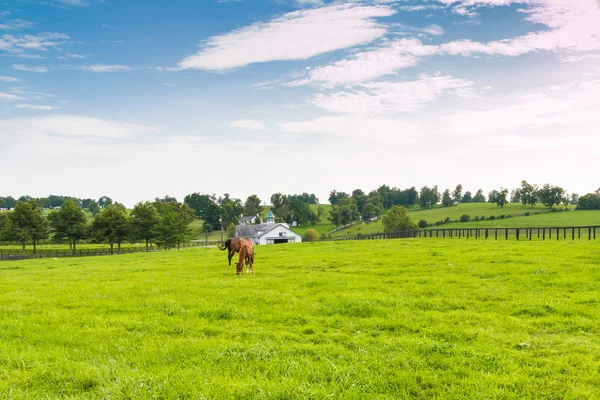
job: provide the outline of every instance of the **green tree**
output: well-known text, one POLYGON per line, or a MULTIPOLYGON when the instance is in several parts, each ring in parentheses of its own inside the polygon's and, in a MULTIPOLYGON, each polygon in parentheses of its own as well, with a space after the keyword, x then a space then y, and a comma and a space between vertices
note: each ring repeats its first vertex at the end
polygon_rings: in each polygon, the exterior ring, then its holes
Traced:
POLYGON ((357 206, 359 213, 362 213, 363 208, 365 204, 369 201, 368 197, 365 194, 361 189, 355 189, 352 193, 351 197, 354 201, 357 206))
POLYGON ((466 191, 463 196, 462 201, 464 203, 468 203, 472 202, 473 198, 471 193, 470 191, 466 191))
POLYGON ((521 181, 521 186, 518 190, 518 195, 520 198, 520 202, 525 206, 529 205, 533 208, 539 200, 538 196, 539 192, 537 185, 533 185, 529 183, 525 180, 521 181))
POLYGON ((235 236, 236 229, 236 225, 235 225, 232 223, 227 227, 226 232, 226 236, 229 238, 231 238, 235 236))
POLYGON ((462 192, 463 188, 462 184, 458 184, 455 189, 453 193, 453 198, 454 202, 459 203, 462 201, 462 192))
POLYGON ((412 220, 408 213, 408 211, 405 207, 401 206, 393 206, 383 218, 384 232, 396 232, 413 229, 417 229, 417 226, 412 220))
POLYGON ((262 212, 263 208, 261 205, 261 200, 257 195, 253 194, 249 196, 244 204, 244 211, 246 215, 251 216, 259 215, 262 212))
POLYGON ((552 186, 548 184, 544 184, 542 188, 538 192, 539 199, 541 203, 545 205, 546 207, 551 208, 555 205, 559 205, 562 201, 565 194, 565 192, 563 188, 556 186, 552 186))
POLYGON ((113 200, 109 197, 107 196, 103 196, 99 198, 97 203, 100 208, 104 208, 108 206, 113 204, 113 200))
POLYGON ((184 197, 184 203, 188 205, 195 213, 198 218, 206 219, 210 209, 212 205, 216 205, 214 198, 206 194, 192 193, 184 197))
POLYGON ((319 239, 319 235, 317 231, 313 229, 308 229, 305 233, 303 240, 307 242, 312 242, 320 240, 319 239))
POLYGON ((449 189, 447 189, 443 192, 442 199, 442 204, 444 207, 448 207, 452 206, 453 202, 449 189))
POLYGON ((169 249, 177 243, 178 249, 182 241, 188 239, 191 235, 190 223, 195 219, 193 210, 186 203, 172 202, 167 202, 155 201, 154 205, 158 210, 160 217, 159 221, 156 225, 154 230, 155 234, 155 239, 159 245, 164 246, 165 249, 169 249))
POLYGON ((484 190, 480 189, 475 193, 477 194, 473 197, 472 201, 476 203, 485 202, 486 202, 486 199, 483 193, 483 191, 484 190))
POLYGON ((18 201, 15 206, 13 211, 9 213, 6 234, 9 239, 21 243, 24 255, 26 251, 26 246, 28 242, 32 242, 35 254, 36 250, 36 246, 39 241, 48 238, 48 224, 43 214, 43 210, 39 207, 36 201, 31 199, 27 201, 18 201))
POLYGON ((492 190, 489 195, 489 202, 494 203, 503 208, 506 203, 507 205, 508 201, 508 189, 502 188, 499 189, 501 190, 492 190))
POLYGON ((131 228, 130 232, 133 240, 143 239, 146 244, 146 251, 149 251, 149 244, 153 239, 155 235, 155 228, 159 221, 160 216, 154 204, 150 202, 140 202, 135 205, 130 216, 131 228))
POLYGON ((346 193, 344 192, 337 192, 336 190, 332 190, 328 199, 331 205, 337 205, 340 201, 342 199, 351 197, 346 193))
POLYGON ((422 209, 431 208, 440 201, 440 197, 437 185, 431 188, 431 189, 427 186, 422 187, 419 194, 419 204, 422 209))
POLYGON ((114 244, 117 244, 118 248, 118 252, 120 252, 122 242, 130 235, 130 225, 127 211, 124 206, 116 204, 110 204, 112 205, 105 206, 94 219, 92 225, 92 230, 95 237, 99 240, 108 243, 111 249, 111 255, 114 251, 114 244))
POLYGON ((48 216, 51 226, 54 232, 53 236, 55 240, 68 240, 72 254, 76 251, 76 247, 77 241, 86 238, 88 233, 88 228, 87 219, 83 210, 74 200, 66 200, 58 211, 52 211, 48 216))
POLYGON ((381 213, 381 208, 377 206, 369 201, 364 206, 362 210, 361 215, 362 220, 367 222, 367 224, 374 218, 379 216, 381 213))
POLYGON ((595 193, 589 193, 579 197, 577 206, 577 210, 600 210, 600 195, 595 193))

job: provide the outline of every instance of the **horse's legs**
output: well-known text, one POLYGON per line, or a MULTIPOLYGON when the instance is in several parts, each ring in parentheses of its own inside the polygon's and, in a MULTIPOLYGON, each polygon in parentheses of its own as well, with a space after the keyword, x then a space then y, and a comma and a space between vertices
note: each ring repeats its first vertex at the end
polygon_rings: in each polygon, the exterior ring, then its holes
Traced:
POLYGON ((231 261, 234 254, 231 250, 232 249, 229 249, 228 254, 228 258, 229 266, 231 266, 231 261))

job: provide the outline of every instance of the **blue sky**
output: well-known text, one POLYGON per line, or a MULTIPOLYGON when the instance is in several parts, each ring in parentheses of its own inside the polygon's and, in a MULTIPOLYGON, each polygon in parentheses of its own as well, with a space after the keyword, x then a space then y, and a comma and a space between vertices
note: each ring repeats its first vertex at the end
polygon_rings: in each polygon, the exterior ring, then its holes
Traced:
POLYGON ((600 139, 600 3, 596 0, 384 0, 342 1, 299 0, 181 1, 176 2, 88 0, 16 0, 0 3, 0 171, 4 196, 66 194, 81 197, 110 196, 128 205, 167 194, 180 198, 191 192, 228 193, 244 199, 255 192, 265 201, 275 192, 312 192, 325 201, 330 190, 374 189, 383 184, 400 187, 438 185, 441 190, 462 183, 466 190, 514 188, 524 179, 537 184, 552 183, 581 194, 597 189, 600 139))

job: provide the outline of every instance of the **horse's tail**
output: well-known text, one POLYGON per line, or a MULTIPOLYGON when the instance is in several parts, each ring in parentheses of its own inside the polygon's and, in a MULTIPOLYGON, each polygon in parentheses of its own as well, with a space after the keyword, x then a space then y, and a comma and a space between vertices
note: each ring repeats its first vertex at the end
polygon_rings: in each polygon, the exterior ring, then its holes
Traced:
POLYGON ((224 246, 222 248, 219 244, 218 248, 223 251, 223 250, 228 249, 230 245, 231 239, 227 239, 225 242, 224 246))

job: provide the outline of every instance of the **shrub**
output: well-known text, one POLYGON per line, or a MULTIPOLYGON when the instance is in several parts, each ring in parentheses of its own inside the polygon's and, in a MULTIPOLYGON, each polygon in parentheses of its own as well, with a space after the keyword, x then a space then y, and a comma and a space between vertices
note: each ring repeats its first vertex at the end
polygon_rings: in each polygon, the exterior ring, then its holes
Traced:
POLYGON ((481 216, 480 219, 482 221, 484 221, 486 219, 485 216, 481 216))
POLYGON ((418 226, 420 228, 426 228, 428 225, 427 221, 423 219, 421 219, 420 221, 419 219, 418 226))
POLYGON ((493 215, 489 217, 488 216, 488 220, 495 220, 496 218, 497 217, 493 215))
POLYGON ((308 229, 305 233, 304 237, 304 241, 311 242, 318 241, 319 239, 319 235, 317 231, 313 229, 308 229))
POLYGON ((524 216, 530 216, 530 212, 526 212, 525 211, 524 216))
POLYGON ((479 216, 476 216, 474 219, 474 221, 479 221, 480 220, 479 216))
POLYGON ((460 217, 460 221, 463 222, 469 222, 471 218, 470 217, 469 215, 465 214, 464 214, 460 217))
POLYGON ((446 217, 446 220, 445 218, 444 223, 451 223, 451 221, 450 217, 446 217))
POLYGON ((504 219, 505 217, 505 215, 503 214, 499 216, 500 219, 504 219))

